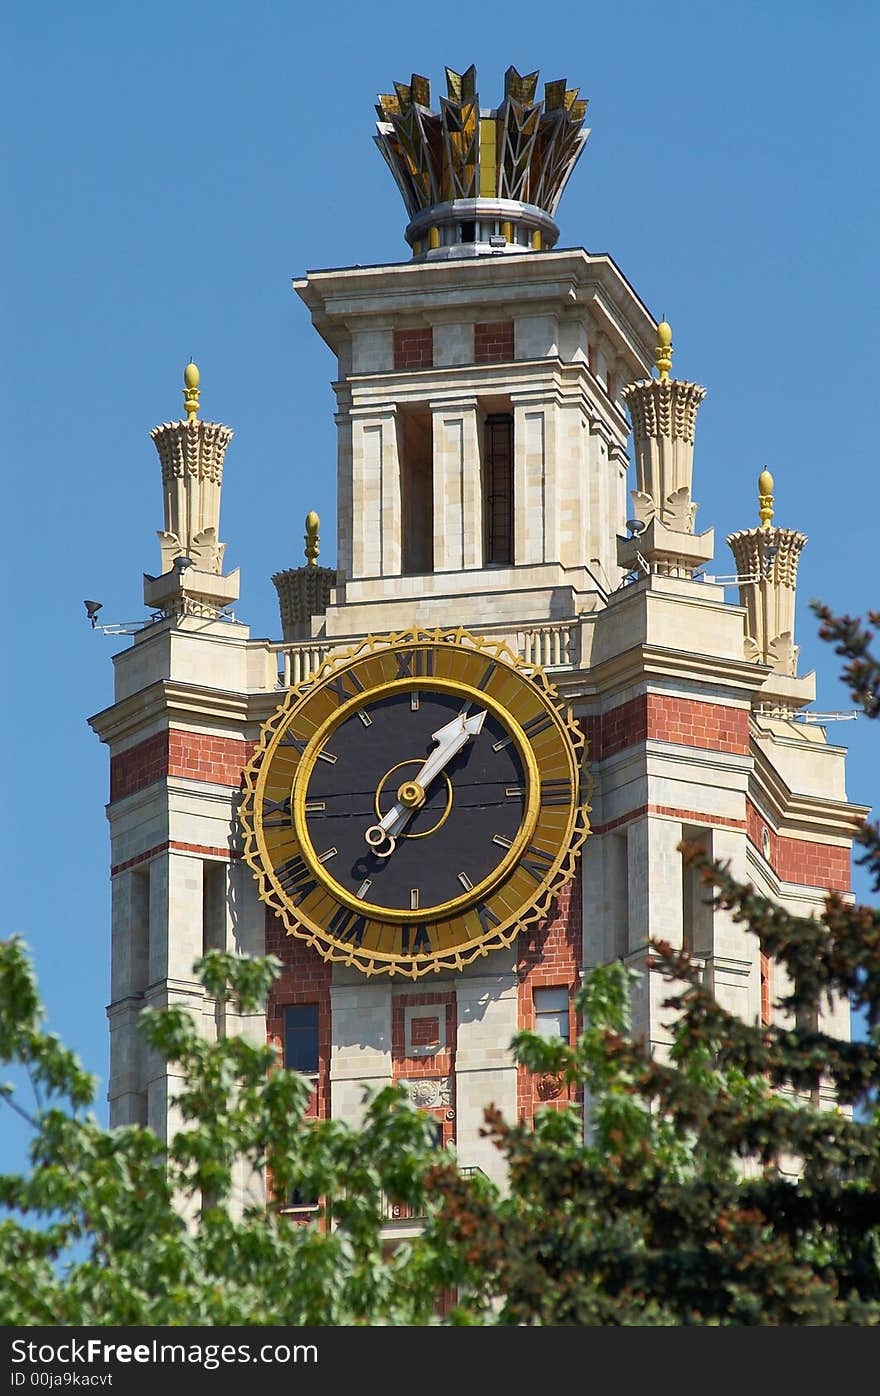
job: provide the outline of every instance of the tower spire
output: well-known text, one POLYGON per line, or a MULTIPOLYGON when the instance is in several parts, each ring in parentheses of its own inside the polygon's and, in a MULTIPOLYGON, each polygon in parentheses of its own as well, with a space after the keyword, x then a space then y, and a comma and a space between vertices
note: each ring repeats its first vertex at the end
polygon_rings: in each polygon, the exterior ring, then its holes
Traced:
POLYGON ((658 376, 631 384, 622 393, 632 421, 636 487, 632 494, 637 539, 619 540, 618 562, 629 569, 641 559, 655 572, 688 577, 714 555, 714 531, 695 535, 696 506, 692 497, 694 440, 697 412, 706 392, 701 385, 671 378, 672 356, 672 330, 665 318, 658 324, 655 360, 658 376))
POLYGON ((239 571, 223 576, 222 569, 225 546, 218 538, 223 469, 226 450, 234 432, 229 427, 198 419, 200 371, 191 358, 183 371, 185 420, 161 424, 151 432, 161 463, 165 528, 159 531, 162 571, 159 577, 144 576, 144 602, 167 615, 194 614, 208 618, 216 616, 239 597, 239 571))
POLYGON ((740 585, 740 603, 746 611, 745 653, 747 658, 770 666, 777 675, 796 676, 798 648, 794 642, 794 628, 797 573, 800 554, 807 541, 807 536, 792 529, 783 529, 772 524, 774 509, 774 479, 766 468, 758 477, 759 527, 734 532, 726 539, 735 559, 738 576, 754 579, 740 585))

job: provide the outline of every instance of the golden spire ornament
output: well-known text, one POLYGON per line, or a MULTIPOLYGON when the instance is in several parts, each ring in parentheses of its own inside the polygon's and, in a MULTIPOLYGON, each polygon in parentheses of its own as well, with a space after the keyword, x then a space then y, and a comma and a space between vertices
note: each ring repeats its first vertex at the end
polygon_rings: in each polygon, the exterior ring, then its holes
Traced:
POLYGON ((200 376, 199 369, 191 359, 184 371, 184 404, 188 422, 194 422, 197 418, 200 393, 199 388, 200 376))
POLYGON ((767 530, 771 528, 774 511, 774 482, 772 474, 766 469, 760 473, 758 480, 758 493, 760 524, 761 529, 767 530))
POLYGON ((655 364, 659 374, 660 381, 668 381, 672 363, 672 333, 670 325, 663 319, 659 324, 657 330, 657 344, 655 350, 655 364))
POLYGON ((319 534, 320 522, 319 515, 314 511, 310 511, 305 518, 305 531, 304 540, 306 544, 305 551, 308 566, 312 568, 317 567, 317 558, 319 554, 319 534))

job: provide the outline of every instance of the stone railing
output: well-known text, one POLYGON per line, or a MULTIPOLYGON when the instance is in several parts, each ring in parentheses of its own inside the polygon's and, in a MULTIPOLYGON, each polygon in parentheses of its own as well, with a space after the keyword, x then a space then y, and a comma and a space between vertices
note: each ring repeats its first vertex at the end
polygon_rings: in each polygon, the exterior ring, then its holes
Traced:
MULTIPOLYGON (((548 669, 572 669, 579 665, 581 640, 579 619, 566 621, 537 623, 516 628, 475 626, 470 628, 473 633, 492 640, 503 640, 516 653, 530 663, 548 669)), ((350 637, 335 644, 324 638, 270 644, 269 649, 278 656, 279 673, 278 685, 285 688, 297 685, 313 673, 334 649, 349 647, 359 637, 350 637)))

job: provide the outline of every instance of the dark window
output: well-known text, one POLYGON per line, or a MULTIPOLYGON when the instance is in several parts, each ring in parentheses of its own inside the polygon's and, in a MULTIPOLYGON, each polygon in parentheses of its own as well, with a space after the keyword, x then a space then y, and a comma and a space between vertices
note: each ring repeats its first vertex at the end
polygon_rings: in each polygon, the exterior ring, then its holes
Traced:
POLYGON ((463 221, 460 226, 461 240, 462 243, 470 243, 476 241, 476 225, 475 221, 463 221))
POLYGON ((433 541, 434 519, 433 488, 433 424, 430 412, 416 410, 400 413, 398 435, 400 459, 402 534, 401 560, 402 572, 409 575, 430 573, 433 569, 433 541))
POLYGON ((300 1187, 296 1187, 291 1189, 286 1205, 290 1208, 298 1210, 316 1210, 319 1204, 317 1197, 314 1196, 311 1191, 300 1187))
POLYGON ((318 1028, 318 1004, 288 1005, 285 1010, 285 1030, 284 1063, 286 1068, 308 1074, 317 1073, 319 1066, 318 1028))
POLYGON ((486 417, 484 432, 484 543, 486 564, 509 565, 513 563, 513 418, 511 414, 497 414, 486 417))

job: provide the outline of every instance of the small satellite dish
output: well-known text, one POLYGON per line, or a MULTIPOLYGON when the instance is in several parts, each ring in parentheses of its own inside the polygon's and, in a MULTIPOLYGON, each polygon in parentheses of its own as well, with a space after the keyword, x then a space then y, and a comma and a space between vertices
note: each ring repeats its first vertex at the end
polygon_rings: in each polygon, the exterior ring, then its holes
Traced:
POLYGON ((626 527, 630 537, 638 537, 647 529, 647 521, 635 518, 626 520, 626 527))
POLYGON ((97 624, 97 616, 104 604, 93 600, 85 600, 84 603, 88 619, 94 629, 97 624))

